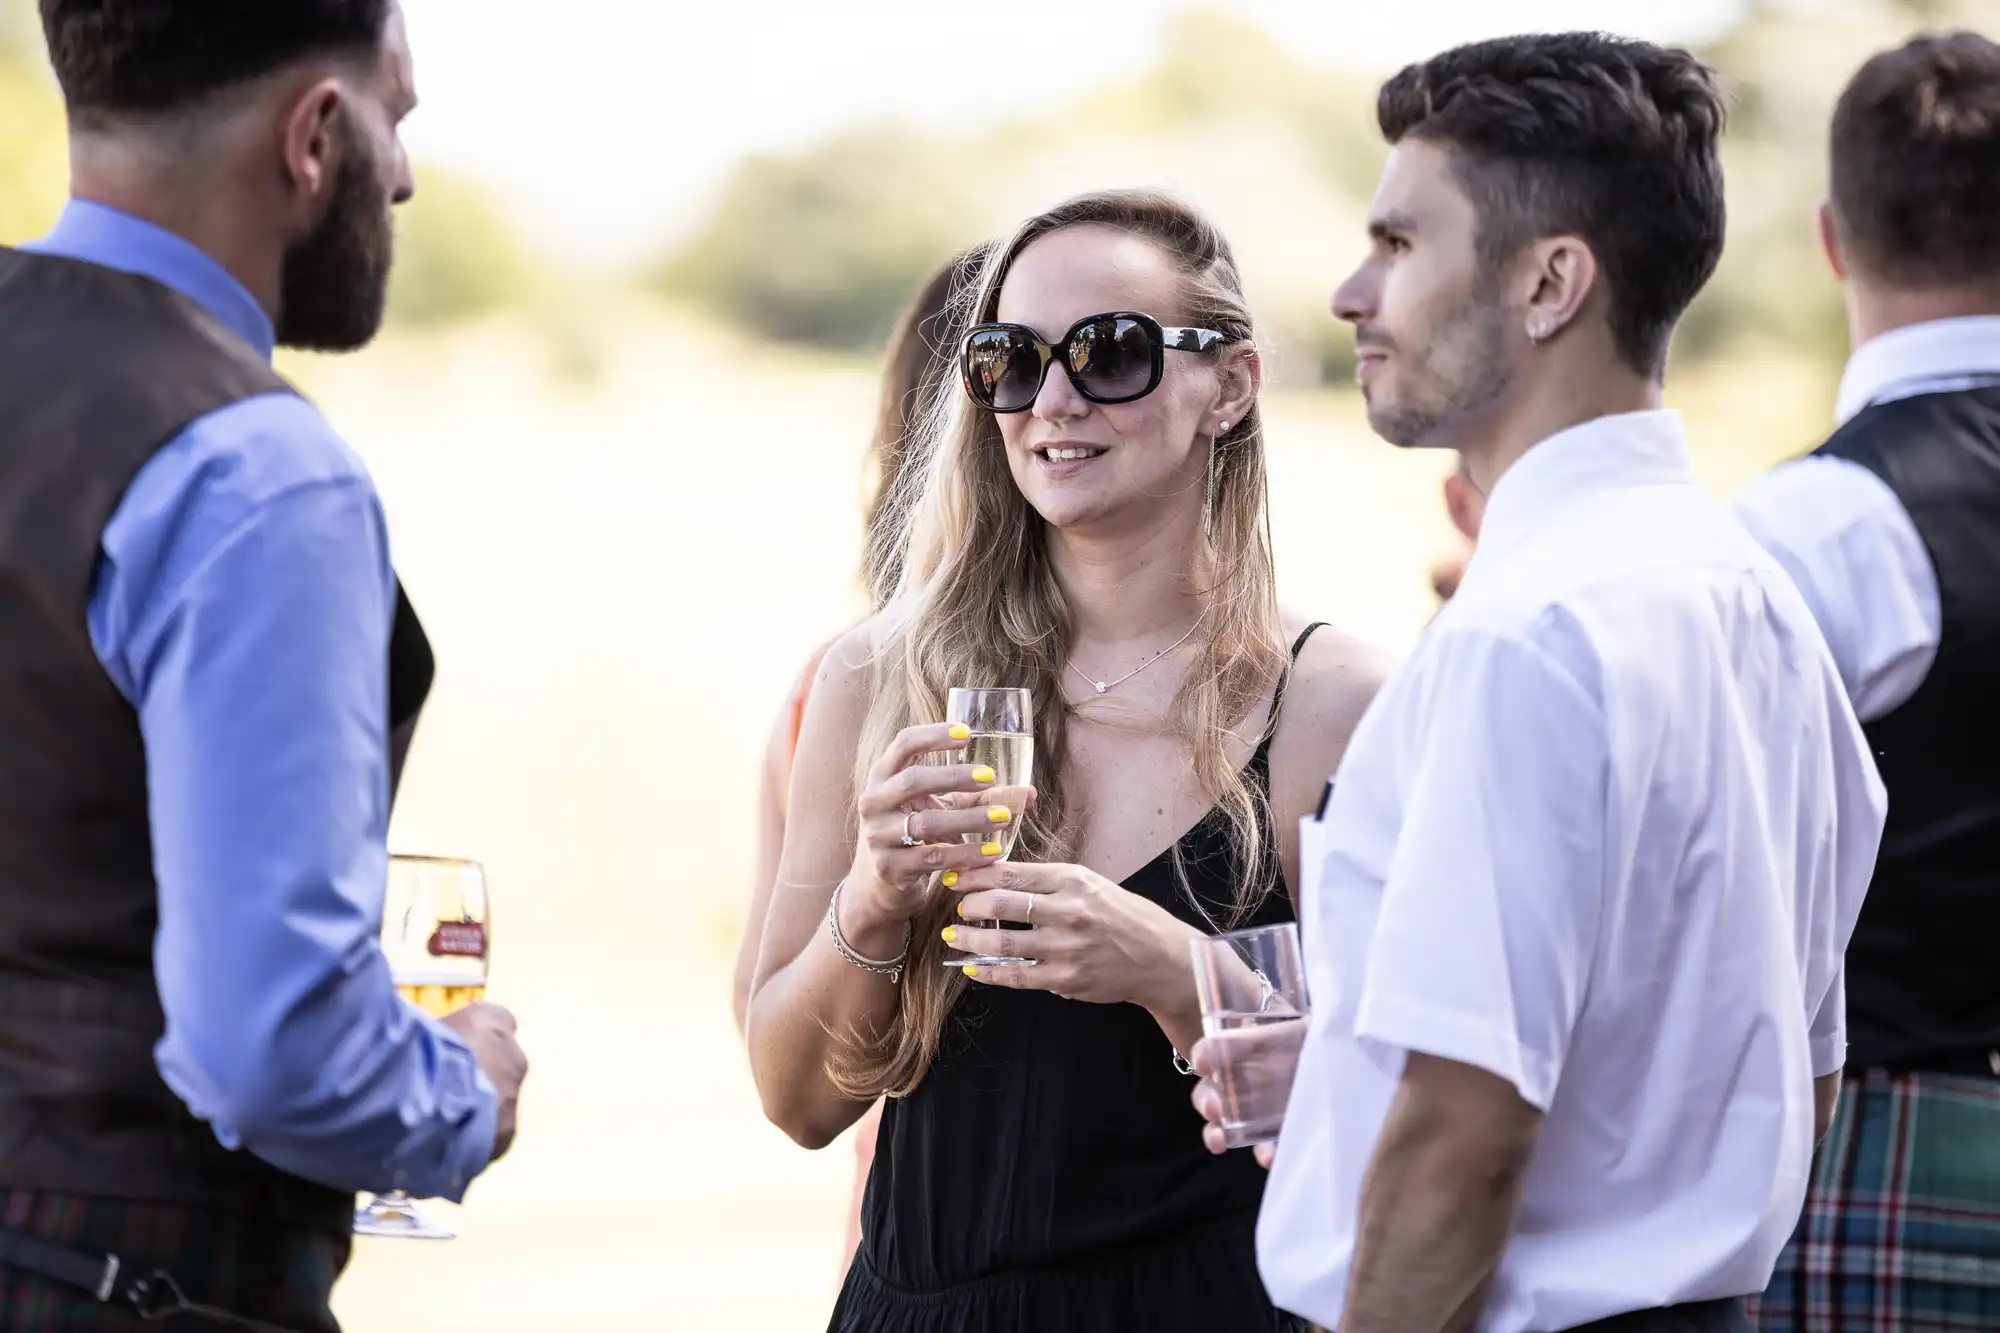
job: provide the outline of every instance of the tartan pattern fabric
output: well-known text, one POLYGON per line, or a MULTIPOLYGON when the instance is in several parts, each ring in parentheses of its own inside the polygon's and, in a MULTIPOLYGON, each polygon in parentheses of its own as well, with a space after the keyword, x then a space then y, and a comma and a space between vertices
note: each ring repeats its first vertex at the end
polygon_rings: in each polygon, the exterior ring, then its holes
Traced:
POLYGON ((1780 1258, 1772 1283, 1751 1310, 1761 1333, 1960 1333, 2000 1329, 2000 1079, 1876 1070, 1842 1087, 1831 1129, 1817 1157, 1801 1222, 1780 1258))
MULTIPOLYGON (((93 1255, 117 1253, 129 1271, 167 1270, 191 1299, 302 1333, 340 1333, 330 1307, 331 1290, 350 1256, 350 1235, 208 1208, 0 1189, 0 1227, 93 1255)), ((129 1333, 166 1327, 194 1333, 208 1325, 191 1318, 149 1325, 125 1310, 98 1304, 89 1294, 0 1265, 0 1333, 129 1333)))

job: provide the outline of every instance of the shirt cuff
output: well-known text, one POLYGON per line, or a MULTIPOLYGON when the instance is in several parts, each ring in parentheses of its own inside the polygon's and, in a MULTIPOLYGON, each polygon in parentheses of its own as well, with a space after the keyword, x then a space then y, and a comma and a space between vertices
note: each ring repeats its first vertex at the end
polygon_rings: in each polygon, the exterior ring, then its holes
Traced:
POLYGON ((416 1198, 438 1198, 460 1203, 470 1184, 490 1163, 499 1116, 499 1096, 470 1049, 456 1032, 437 1020, 426 1016, 420 1019, 437 1043, 438 1072, 433 1086, 435 1099, 428 1129, 421 1132, 426 1146, 420 1149, 406 1148, 392 1185, 416 1198))
POLYGON ((1356 1020, 1356 1038, 1475 1067, 1511 1083, 1522 1098, 1537 1110, 1546 1113, 1554 1097, 1558 1072, 1553 1061, 1521 1046, 1511 1034, 1482 1017, 1474 1017, 1409 998, 1374 992, 1364 996, 1356 1020))
POLYGON ((478 1100, 475 1112, 464 1124, 446 1156, 442 1179, 432 1197, 439 1197, 453 1203, 461 1202, 472 1181, 490 1165, 498 1124, 499 1101, 497 1092, 483 1072, 475 1067, 473 1072, 474 1090, 478 1100))

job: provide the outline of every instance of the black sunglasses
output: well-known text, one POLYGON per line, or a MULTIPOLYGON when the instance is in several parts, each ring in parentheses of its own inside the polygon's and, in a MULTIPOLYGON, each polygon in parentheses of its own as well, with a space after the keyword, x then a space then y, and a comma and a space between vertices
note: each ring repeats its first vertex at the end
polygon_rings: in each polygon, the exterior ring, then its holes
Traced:
POLYGON ((1032 329, 1016 324, 993 322, 975 325, 964 338, 961 366, 964 387, 974 403, 996 413, 1015 413, 1031 408, 1040 392, 1051 364, 1059 362, 1078 393, 1091 402, 1108 405, 1135 401, 1153 392, 1162 381, 1165 350, 1211 355, 1236 339, 1212 329, 1163 327, 1151 317, 1133 311, 1090 315, 1076 322, 1055 346, 1043 341, 1032 329))

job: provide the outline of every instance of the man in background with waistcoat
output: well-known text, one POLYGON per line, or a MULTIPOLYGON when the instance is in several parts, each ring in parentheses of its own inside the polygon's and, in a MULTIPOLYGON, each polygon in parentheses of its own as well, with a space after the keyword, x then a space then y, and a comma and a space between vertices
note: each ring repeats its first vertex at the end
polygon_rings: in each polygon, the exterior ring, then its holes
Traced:
POLYGON ((48 238, 0 255, 0 1330, 116 1330, 184 1298, 267 1329, 335 1330, 329 1294, 348 1257, 354 1192, 395 1188, 454 1199, 509 1143, 524 1064, 506 1011, 482 1004, 437 1023, 398 999, 378 942, 391 796, 432 671, 431 652, 390 565, 382 509, 362 462, 269 366, 274 344, 343 351, 369 342, 382 316, 391 245, 390 208, 412 192, 397 125, 416 103, 403 22, 393 0, 40 0, 45 34, 70 115, 73 199, 48 238))
POLYGON ((1738 495, 1738 514, 1798 584, 1828 640, 1889 792, 1888 820, 1875 873, 1846 956, 1847 1072, 1830 1135, 1818 1155, 1803 1218, 1757 1311, 1763 1328, 1833 1333, 1865 1329, 2000 1328, 2000 46, 1972 32, 1927 35, 1868 61, 1841 96, 1832 127, 1830 200, 1819 213, 1823 247, 1845 287, 1854 351, 1839 390, 1837 432, 1819 451, 1754 481, 1738 495))

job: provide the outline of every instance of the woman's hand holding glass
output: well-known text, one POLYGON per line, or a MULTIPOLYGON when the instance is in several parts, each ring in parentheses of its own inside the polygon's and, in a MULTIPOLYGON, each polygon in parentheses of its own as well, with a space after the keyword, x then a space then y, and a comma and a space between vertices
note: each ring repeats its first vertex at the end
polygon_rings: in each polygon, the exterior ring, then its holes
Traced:
MULTIPOLYGON (((904 926, 919 914, 930 896, 933 879, 942 874, 949 888, 963 872, 996 863, 1004 852, 997 832, 1017 818, 1013 809, 1001 800, 993 768, 971 764, 936 762, 933 756, 963 754, 970 740, 970 730, 963 725, 940 723, 908 727, 899 733, 871 771, 859 801, 859 837, 841 924, 854 946, 867 953, 864 938, 892 952, 904 926)), ((1006 792, 1012 804, 1021 805, 1032 793, 1006 792)))
POLYGON ((1136 1003, 1161 1017, 1186 1019, 1198 1030, 1199 1012, 1188 970, 1188 942, 1200 934, 1156 904, 1083 866, 1059 863, 1010 863, 961 872, 957 887, 967 893, 957 909, 962 920, 945 930, 945 942, 962 953, 1034 959, 1033 968, 967 968, 974 980, 997 986, 1046 990, 1071 999, 1093 1003, 1136 1003), (1023 924, 1028 930, 981 929, 969 923, 984 919, 1023 924))

